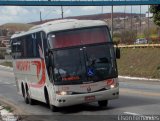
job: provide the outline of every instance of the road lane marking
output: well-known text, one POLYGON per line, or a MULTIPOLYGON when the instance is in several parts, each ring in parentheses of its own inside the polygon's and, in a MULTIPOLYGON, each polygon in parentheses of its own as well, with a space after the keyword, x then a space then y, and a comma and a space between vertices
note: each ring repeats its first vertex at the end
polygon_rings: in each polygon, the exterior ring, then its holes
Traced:
POLYGON ((13 68, 11 67, 4 66, 0 65, 0 68, 7 69, 13 71, 13 68))
POLYGON ((129 112, 124 112, 124 114, 133 115, 140 115, 140 114, 129 112))

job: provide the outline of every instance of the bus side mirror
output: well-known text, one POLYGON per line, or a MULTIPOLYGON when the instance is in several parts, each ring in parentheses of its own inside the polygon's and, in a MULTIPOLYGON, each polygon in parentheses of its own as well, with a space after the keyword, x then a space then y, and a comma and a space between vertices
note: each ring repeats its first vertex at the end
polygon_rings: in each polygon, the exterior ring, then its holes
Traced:
POLYGON ((116 58, 119 59, 120 59, 120 48, 116 47, 116 58))
POLYGON ((45 56, 49 56, 49 49, 46 49, 45 56))

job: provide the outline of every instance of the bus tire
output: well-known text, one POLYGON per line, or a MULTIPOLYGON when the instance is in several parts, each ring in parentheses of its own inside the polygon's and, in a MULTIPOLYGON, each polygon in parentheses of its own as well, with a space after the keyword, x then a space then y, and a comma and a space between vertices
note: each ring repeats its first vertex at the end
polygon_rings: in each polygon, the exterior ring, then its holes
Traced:
POLYGON ((21 83, 22 96, 25 97, 25 91, 23 83, 21 83))
POLYGON ((50 108, 52 112, 57 112, 57 107, 53 105, 50 104, 50 108))
POLYGON ((31 97, 29 93, 29 89, 26 83, 26 93, 28 101, 28 104, 33 105, 34 103, 34 101, 31 97))
POLYGON ((98 101, 98 103, 99 107, 103 108, 108 106, 108 100, 104 100, 102 101, 98 101))
POLYGON ((22 90, 22 94, 24 98, 25 103, 28 104, 29 104, 28 98, 25 91, 24 84, 22 82, 21 86, 22 90))
POLYGON ((50 103, 49 98, 48 92, 46 86, 44 89, 44 92, 45 100, 48 107, 50 103))
POLYGON ((57 111, 57 107, 56 107, 50 103, 49 96, 46 86, 44 89, 45 98, 47 106, 48 105, 52 112, 56 112, 57 111))
POLYGON ((30 94, 28 94, 28 100, 30 105, 34 105, 34 101, 30 96, 30 94))
POLYGON ((29 102, 27 94, 25 92, 24 100, 26 104, 29 104, 29 102))

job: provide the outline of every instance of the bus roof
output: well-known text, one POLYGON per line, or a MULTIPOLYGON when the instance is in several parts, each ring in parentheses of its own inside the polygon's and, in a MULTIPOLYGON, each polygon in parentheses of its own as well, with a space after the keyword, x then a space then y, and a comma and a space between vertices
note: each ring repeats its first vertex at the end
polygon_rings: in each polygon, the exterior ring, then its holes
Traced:
POLYGON ((33 33, 41 31, 43 31, 47 33, 53 32, 56 31, 66 30, 71 29, 82 28, 86 27, 99 26, 105 26, 106 24, 105 22, 98 20, 85 20, 69 19, 62 19, 64 20, 59 20, 43 23, 45 24, 37 25, 31 28, 27 31, 19 33, 14 34, 11 38, 21 37, 22 36, 33 33))

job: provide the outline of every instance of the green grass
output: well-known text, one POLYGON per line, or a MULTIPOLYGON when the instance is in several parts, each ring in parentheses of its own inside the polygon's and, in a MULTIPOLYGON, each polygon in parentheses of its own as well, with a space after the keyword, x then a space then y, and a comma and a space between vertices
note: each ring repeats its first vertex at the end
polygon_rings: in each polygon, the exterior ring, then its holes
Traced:
POLYGON ((0 104, 0 106, 1 106, 6 110, 9 112, 13 112, 13 109, 9 106, 0 104))
POLYGON ((4 57, 6 53, 6 51, 4 50, 0 50, 0 59, 4 59, 6 57, 4 57))
POLYGON ((13 67, 12 62, 8 62, 7 61, 0 63, 0 65, 6 66, 9 67, 13 67))
POLYGON ((13 109, 9 106, 3 106, 4 108, 5 109, 9 112, 13 112, 13 109))
POLYGON ((119 75, 132 76, 140 77, 155 78, 159 78, 160 80, 160 48, 125 48, 121 49, 121 59, 117 60, 118 64, 119 75))

